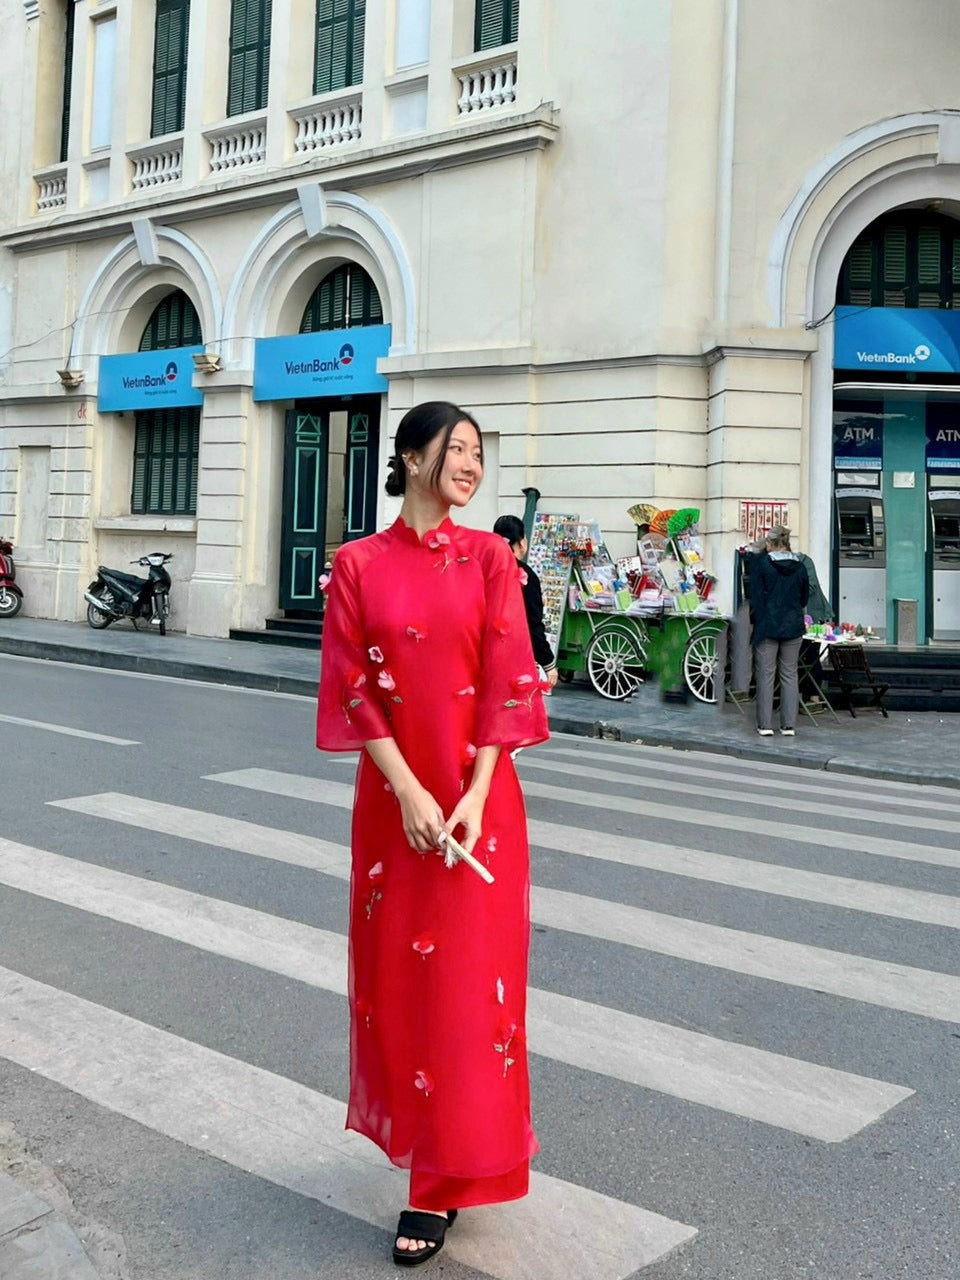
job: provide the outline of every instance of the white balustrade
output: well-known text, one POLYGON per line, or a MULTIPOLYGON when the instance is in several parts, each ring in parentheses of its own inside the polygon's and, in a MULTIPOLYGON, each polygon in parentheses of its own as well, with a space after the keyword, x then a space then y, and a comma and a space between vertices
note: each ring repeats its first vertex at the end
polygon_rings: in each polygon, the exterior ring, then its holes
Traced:
POLYGON ((221 126, 204 134, 212 147, 210 167, 212 173, 222 173, 263 163, 266 153, 266 116, 253 120, 248 120, 232 125, 221 126))
POLYGON ((517 61, 514 57, 508 61, 500 61, 488 65, 461 69, 457 73, 461 89, 458 105, 458 115, 465 115, 511 104, 516 100, 517 61))
POLYGON ((55 170, 34 178, 38 188, 37 208, 38 213, 65 206, 67 199, 67 185, 66 168, 55 170))
POLYGON ((326 148, 344 145, 360 140, 362 131, 362 101, 359 94, 350 98, 316 104, 306 108, 299 108, 289 113, 297 126, 294 148, 297 154, 309 154, 326 148))
POLYGON ((182 175, 182 157, 183 153, 182 140, 178 138, 160 145, 154 144, 148 147, 140 147, 128 153, 133 169, 131 184, 132 190, 140 190, 181 181, 182 175))

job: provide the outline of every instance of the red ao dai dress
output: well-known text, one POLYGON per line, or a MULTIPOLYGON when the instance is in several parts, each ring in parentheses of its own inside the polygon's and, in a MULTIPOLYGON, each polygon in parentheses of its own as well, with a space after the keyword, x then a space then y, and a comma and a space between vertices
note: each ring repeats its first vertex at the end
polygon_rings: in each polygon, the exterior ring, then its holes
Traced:
POLYGON ((525 1019, 529 917, 529 859, 523 799, 509 751, 547 738, 546 718, 521 597, 519 567, 503 538, 444 523, 421 538, 400 519, 388 531, 344 545, 336 555, 326 608, 316 742, 322 750, 356 750, 369 740, 392 736, 414 773, 449 817, 469 783, 477 749, 501 744, 474 854, 488 865, 496 880, 489 886, 462 862, 448 869, 441 854, 412 851, 403 832, 400 806, 385 778, 364 750, 360 757, 353 822, 350 939, 351 1076, 347 1126, 371 1138, 396 1165, 411 1170, 410 1202, 422 1209, 440 1210, 515 1199, 527 1191, 529 1159, 538 1149, 530 1118, 525 1019))

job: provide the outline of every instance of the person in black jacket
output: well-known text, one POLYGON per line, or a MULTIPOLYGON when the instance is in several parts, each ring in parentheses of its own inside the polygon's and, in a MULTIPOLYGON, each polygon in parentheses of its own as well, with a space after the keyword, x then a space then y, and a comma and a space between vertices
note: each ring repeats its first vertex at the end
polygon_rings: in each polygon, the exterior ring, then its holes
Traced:
POLYGON ((778 666, 780 678, 780 733, 794 737, 799 705, 798 658, 805 626, 804 613, 809 595, 809 581, 806 569, 798 556, 790 550, 789 529, 779 526, 769 532, 766 541, 766 554, 754 556, 750 569, 750 608, 754 622, 752 640, 755 653, 756 699, 758 732, 763 736, 772 735, 774 685, 778 666))
MULTIPOLYGON (((544 629, 542 593, 538 577, 530 565, 522 564, 523 574, 521 581, 522 592, 535 662, 542 667, 551 686, 556 686, 558 675, 554 655, 547 640, 544 629)), ((505 515, 498 518, 493 527, 493 532, 507 540, 518 562, 522 563, 527 553, 528 546, 523 523, 518 516, 505 515)))

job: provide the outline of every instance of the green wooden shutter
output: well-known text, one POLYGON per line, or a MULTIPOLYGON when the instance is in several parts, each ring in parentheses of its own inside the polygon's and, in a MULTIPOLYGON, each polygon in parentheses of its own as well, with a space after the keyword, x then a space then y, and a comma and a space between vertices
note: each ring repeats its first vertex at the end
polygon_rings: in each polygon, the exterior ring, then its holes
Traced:
POLYGON ((476 0, 475 21, 475 47, 477 51, 517 42, 518 35, 519 0, 476 0))
POLYGON ((363 78, 363 55, 366 0, 317 0, 316 21, 314 93, 320 94, 361 83, 363 78))
POLYGON ((153 100, 151 137, 182 131, 184 123, 190 0, 157 0, 155 34, 153 100))
POLYGON ((75 21, 75 6, 73 0, 67 0, 65 34, 61 131, 60 148, 60 162, 66 162, 68 151, 71 104, 71 90, 75 21))
POLYGON ((272 0, 232 0, 231 19, 227 115, 231 116, 262 109, 266 106, 268 89, 272 0))

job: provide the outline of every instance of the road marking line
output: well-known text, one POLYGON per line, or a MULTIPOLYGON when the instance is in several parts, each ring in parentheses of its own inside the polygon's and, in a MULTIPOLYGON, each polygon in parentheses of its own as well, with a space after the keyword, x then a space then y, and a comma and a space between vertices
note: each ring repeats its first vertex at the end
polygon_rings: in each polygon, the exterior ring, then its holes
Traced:
POLYGON ((5 714, 0 714, 0 722, 4 722, 61 734, 67 736, 75 737, 103 742, 111 745, 126 746, 142 745, 140 742, 50 723, 33 720, 5 714))
MULTIPOLYGON (((529 990, 527 1028, 532 1052, 596 1073, 829 1142, 844 1141, 911 1094, 913 1090, 657 1022, 548 991, 529 990)), ((0 838, 0 884, 196 947, 345 997, 348 942, 343 935, 0 838)))
MULTIPOLYGON (((788 891, 782 896, 807 898, 806 887, 818 888, 820 895, 809 899, 870 912, 873 905, 874 913, 955 927, 957 898, 790 868, 768 863, 694 851, 663 842, 641 841, 591 830, 586 840, 580 827, 528 819, 529 839, 538 845, 586 856, 681 874, 687 855, 693 855, 688 865, 712 872, 700 877, 769 893, 781 881, 788 891), (862 906, 851 901, 849 886, 863 887, 862 906), (676 867, 663 865, 665 859, 676 862, 676 867)), ((211 780, 293 798, 352 809, 355 789, 349 784, 261 769, 249 769, 207 776, 211 780)), ((960 853, 944 849, 857 836, 857 851, 960 867, 960 853), (928 849, 949 861, 918 856, 928 849)), ((814 844, 840 844, 852 838, 849 833, 821 832, 814 844)), ((570 789, 551 788, 571 803, 578 803, 570 789)), ((687 809, 670 808, 670 814, 684 821, 687 809)), ((789 839, 778 824, 768 823, 770 829, 789 839)), ((623 798, 607 797, 614 809, 623 798)))
MULTIPOLYGON (((954 976, 672 916, 571 893, 536 887, 531 892, 531 919, 559 930, 596 938, 806 989, 946 1021, 960 1022, 960 978, 954 976)), ((349 851, 343 846, 222 816, 110 793, 49 802, 73 811, 144 827, 218 847, 306 866, 346 879, 349 874, 349 851)), ((352 804, 353 787, 289 775, 279 775, 293 782, 318 784, 315 800, 348 807, 352 804)))
MULTIPOLYGON (((669 774, 671 783, 681 785, 686 793, 689 779, 714 779, 739 788, 746 785, 761 792, 770 789, 788 793, 796 805, 798 796, 814 795, 824 799, 835 796, 844 801, 858 799, 872 806, 922 809, 925 813, 936 810, 954 815, 954 829, 960 820, 960 791, 953 804, 925 794, 926 789, 912 784, 912 795, 891 794, 885 783, 882 790, 871 790, 861 785, 864 779, 856 778, 856 785, 839 781, 842 775, 817 772, 811 775, 811 771, 794 767, 792 777, 760 777, 740 771, 707 768, 697 764, 695 772, 688 773, 677 760, 644 760, 641 766, 612 753, 593 750, 588 753, 565 748, 545 750, 539 747, 522 753, 518 759, 518 766, 552 767, 561 772, 579 774, 581 766, 568 763, 566 757, 580 761, 584 759, 617 765, 619 770, 609 775, 612 780, 635 786, 663 786, 660 774, 669 774)), ((726 790, 723 795, 730 799, 747 800, 746 796, 733 796, 726 790)), ((751 802, 766 803, 766 796, 757 796, 751 802)), ((864 804, 857 810, 858 816, 864 813, 864 804)))
MULTIPOLYGON (((388 1165, 374 1146, 358 1135, 343 1131, 345 1108, 341 1102, 287 1079, 5 969, 0 969, 0 1053, 14 1062, 150 1129, 329 1207, 393 1232, 398 1209, 406 1200, 406 1174, 388 1165)), ((543 1174, 532 1173, 530 1197, 512 1204, 471 1211, 445 1245, 449 1256, 501 1280, 622 1280, 693 1238, 695 1228, 543 1174)))
MULTIPOLYGON (((821 814, 833 819, 845 819, 891 826, 904 826, 916 830, 919 823, 923 830, 957 832, 960 827, 960 815, 945 819, 930 817, 930 805, 921 819, 918 815, 873 810, 873 800, 855 807, 813 800, 806 795, 780 796, 765 794, 755 796, 726 788, 703 786, 685 777, 674 777, 673 782, 685 797, 698 796, 737 804, 758 806, 767 809, 784 809, 796 814, 799 808, 805 814, 821 814)), ((576 765, 527 758, 519 761, 521 771, 538 770, 554 774, 568 774, 579 778, 610 782, 637 788, 654 788, 661 795, 667 782, 661 778, 650 779, 609 770, 592 768, 581 763, 576 765)))

